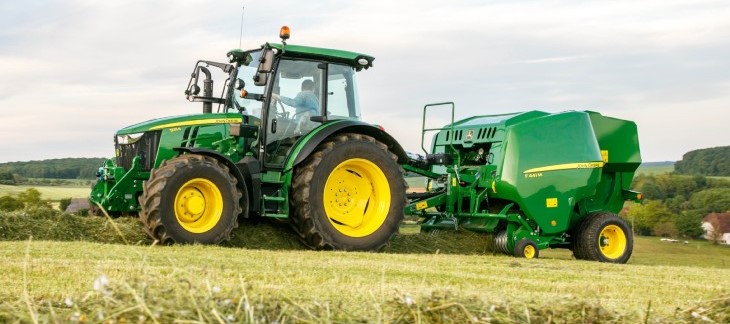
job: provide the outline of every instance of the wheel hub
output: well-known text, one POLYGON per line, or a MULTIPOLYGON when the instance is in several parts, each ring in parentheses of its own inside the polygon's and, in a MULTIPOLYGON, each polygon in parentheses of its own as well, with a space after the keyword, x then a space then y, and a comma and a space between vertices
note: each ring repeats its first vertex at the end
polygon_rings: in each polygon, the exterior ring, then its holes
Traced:
POLYGON ((194 221, 199 218, 205 209, 205 200, 201 193, 197 190, 187 189, 180 198, 180 209, 182 213, 181 218, 188 221, 194 221))

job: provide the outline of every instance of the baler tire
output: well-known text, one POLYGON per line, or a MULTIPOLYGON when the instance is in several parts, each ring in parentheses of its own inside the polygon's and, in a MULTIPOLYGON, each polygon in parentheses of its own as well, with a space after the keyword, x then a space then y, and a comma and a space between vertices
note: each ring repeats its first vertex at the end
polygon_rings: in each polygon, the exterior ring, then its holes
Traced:
POLYGON ((576 258, 579 259, 611 263, 626 263, 629 259, 633 250, 633 238, 632 233, 627 223, 616 214, 609 212, 595 212, 587 216, 580 225, 577 233, 577 237, 573 244, 573 252, 576 258))
POLYGON ((514 252, 514 256, 519 258, 534 259, 539 258, 539 249, 534 241, 530 239, 525 238, 518 241, 515 245, 514 252))
POLYGON ((326 249, 370 251, 377 251, 386 246, 398 231, 404 216, 403 209, 407 201, 406 194, 407 185, 404 178, 404 171, 397 163, 397 156, 389 151, 387 146, 371 137, 361 134, 347 133, 337 135, 319 145, 316 150, 295 169, 292 185, 291 205, 293 210, 291 225, 302 243, 309 248, 321 250, 326 249), (348 195, 343 200, 338 195, 348 195), (348 225, 346 220, 354 223, 348 225))
POLYGON ((193 154, 185 154, 166 161, 158 168, 151 171, 150 178, 143 183, 143 192, 139 199, 141 210, 139 214, 145 232, 152 238, 164 244, 185 243, 217 244, 225 240, 229 240, 232 230, 238 226, 237 217, 244 212, 240 202, 248 202, 243 197, 244 190, 240 189, 235 178, 226 165, 211 157, 193 154))

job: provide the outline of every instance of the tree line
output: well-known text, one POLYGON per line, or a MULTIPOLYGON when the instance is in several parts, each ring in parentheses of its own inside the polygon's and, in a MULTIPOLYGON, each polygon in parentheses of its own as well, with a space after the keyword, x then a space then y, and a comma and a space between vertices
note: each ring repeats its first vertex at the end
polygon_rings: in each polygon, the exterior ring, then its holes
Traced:
POLYGON ((720 213, 730 211, 730 180, 710 178, 698 175, 691 176, 668 173, 657 175, 639 175, 634 178, 632 187, 643 193, 646 199, 644 203, 631 205, 626 217, 633 226, 637 234, 673 237, 697 238, 703 235, 701 224, 703 219, 707 214, 715 212, 720 213))
POLYGON ((675 172, 679 174, 693 175, 718 176, 730 176, 730 146, 718 147, 694 150, 684 154, 682 160, 676 162, 675 167, 675 172))
POLYGON ((16 184, 23 183, 29 178, 60 179, 94 179, 99 167, 103 164, 105 158, 65 158, 36 161, 18 162, 0 163, 0 184, 16 184))

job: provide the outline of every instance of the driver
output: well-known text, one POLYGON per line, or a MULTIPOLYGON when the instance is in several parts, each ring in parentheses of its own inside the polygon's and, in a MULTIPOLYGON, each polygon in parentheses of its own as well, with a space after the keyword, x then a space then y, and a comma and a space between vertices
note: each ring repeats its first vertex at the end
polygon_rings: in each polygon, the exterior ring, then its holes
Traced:
POLYGON ((273 99, 292 107, 296 108, 295 115, 299 116, 299 121, 297 124, 297 132, 310 118, 310 116, 315 115, 319 113, 319 101, 314 92, 314 81, 307 79, 301 83, 301 91, 293 99, 291 98, 283 97, 277 94, 272 95, 273 99))

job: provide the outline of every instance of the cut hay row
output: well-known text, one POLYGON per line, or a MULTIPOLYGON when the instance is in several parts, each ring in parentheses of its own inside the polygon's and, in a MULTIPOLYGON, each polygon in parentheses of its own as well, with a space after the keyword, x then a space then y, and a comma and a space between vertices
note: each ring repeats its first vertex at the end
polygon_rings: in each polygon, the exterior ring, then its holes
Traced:
MULTIPOLYGON (((729 269, 708 264, 699 267, 674 266, 654 260, 654 265, 619 265, 571 260, 569 254, 558 251, 536 260, 518 259, 489 253, 489 237, 471 232, 443 232, 399 235, 383 253, 321 252, 304 250, 285 224, 247 222, 239 228, 228 246, 151 246, 133 217, 113 220, 125 239, 121 239, 106 219, 71 216, 54 212, 38 213, 17 212, 0 216, 0 246, 0 260, 4 274, 0 280, 0 322, 123 322, 171 322, 176 320, 199 322, 421 322, 425 323, 512 322, 625 322, 722 321, 730 319, 727 281, 730 277, 729 269)), ((730 264, 729 251, 710 246, 672 245, 641 238, 632 262, 647 259, 650 254, 670 255, 665 249, 696 249, 730 264)))

